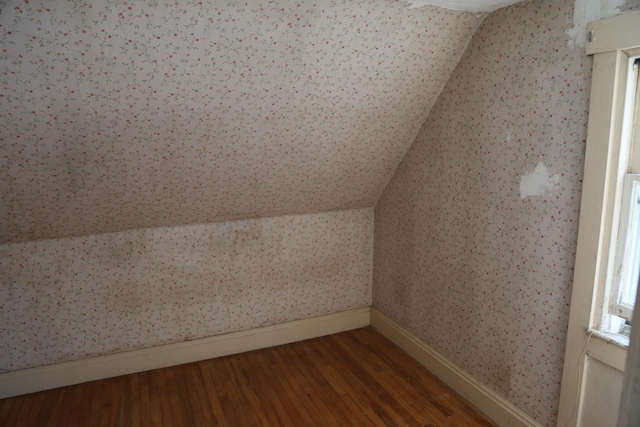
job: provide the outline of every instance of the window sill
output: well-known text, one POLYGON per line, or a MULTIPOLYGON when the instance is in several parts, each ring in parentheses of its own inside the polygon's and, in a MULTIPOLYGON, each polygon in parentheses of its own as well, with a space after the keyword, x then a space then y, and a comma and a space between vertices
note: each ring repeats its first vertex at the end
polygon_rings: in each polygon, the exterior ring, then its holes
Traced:
POLYGON ((618 335, 597 330, 589 329, 588 332, 591 336, 586 351, 587 355, 600 361, 620 371, 624 372, 629 343, 629 337, 618 335))

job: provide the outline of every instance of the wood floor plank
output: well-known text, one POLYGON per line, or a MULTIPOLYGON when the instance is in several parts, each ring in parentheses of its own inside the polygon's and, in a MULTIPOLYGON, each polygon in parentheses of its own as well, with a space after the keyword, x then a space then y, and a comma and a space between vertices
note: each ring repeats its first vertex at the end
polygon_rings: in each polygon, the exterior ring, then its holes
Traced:
POLYGON ((376 416, 372 417, 367 414, 368 406, 361 404, 359 406, 352 396, 356 393, 351 393, 345 388, 350 388, 344 382, 342 378, 337 372, 332 364, 327 362, 312 341, 307 341, 306 346, 311 359, 327 381, 328 386, 334 391, 336 398, 340 403, 342 410, 350 416, 351 425, 384 426, 384 423, 376 416))
POLYGON ((257 378, 260 378, 260 382, 265 385, 264 390, 265 396, 263 397, 271 402, 278 415, 280 421, 280 425, 302 425, 302 419, 298 410, 298 405, 295 405, 278 379, 272 368, 268 363, 263 352, 258 351, 248 353, 249 361, 253 367, 253 371, 257 378))
POLYGON ((393 401, 386 390, 382 389, 378 383, 370 376, 348 352, 345 352, 327 337, 327 339, 319 342, 324 346, 327 353, 331 352, 334 356, 334 360, 341 360, 343 368, 343 375, 350 378, 352 383, 363 396, 367 396, 370 405, 377 415, 388 425, 394 425, 403 424, 415 425, 415 421, 393 401))
MULTIPOLYGON (((431 423, 436 426, 440 426, 451 427, 449 420, 438 408, 434 408, 426 392, 419 392, 405 380, 405 377, 397 373, 401 366, 407 366, 408 363, 416 363, 412 368, 416 369, 420 367, 413 359, 408 360, 404 360, 398 365, 384 356, 382 352, 378 351, 378 346, 374 349, 367 346, 366 343, 359 340, 350 340, 348 349, 354 346, 363 346, 358 352, 360 355, 360 363, 372 373, 383 386, 387 390, 395 394, 397 399, 405 405, 405 409, 407 409, 418 422, 425 424, 431 423), (376 368, 380 366, 387 366, 393 369, 388 369, 376 368)), ((343 341, 343 348, 347 343, 343 341)), ((340 340, 340 336, 335 338, 340 340)), ((363 338, 358 336, 354 334, 358 338, 363 338)))
POLYGON ((355 406, 356 410, 366 419, 365 425, 380 426, 384 426, 388 425, 385 421, 385 417, 378 416, 379 410, 376 403, 371 401, 369 397, 362 395, 357 389, 353 387, 349 378, 345 378, 333 364, 323 367, 324 372, 332 386, 340 394, 345 393, 343 398, 350 408, 355 406))
POLYGON ((35 399, 33 394, 29 395, 25 395, 21 406, 20 411, 17 411, 16 416, 16 423, 19 425, 26 425, 28 419, 29 413, 33 405, 35 399))
POLYGON ((494 425, 489 419, 484 416, 484 413, 480 418, 478 415, 478 410, 474 407, 468 403, 462 408, 466 417, 465 417, 468 423, 473 426, 479 425, 481 427, 494 427, 494 425))
POLYGON ((141 412, 142 407, 141 400, 141 393, 140 376, 136 375, 130 375, 125 381, 123 385, 124 395, 123 400, 122 423, 123 426, 140 427, 142 423, 141 412))
POLYGON ((179 426, 186 426, 195 424, 194 416, 189 403, 186 399, 188 398, 188 394, 181 394, 178 388, 178 382, 179 382, 184 370, 184 366, 176 366, 163 369, 166 375, 166 384, 167 388, 166 392, 168 393, 173 421, 174 425, 179 426))
MULTIPOLYGON (((29 426, 42 426, 47 425, 51 416, 56 396, 55 390, 48 390, 37 393, 41 396, 40 403, 40 410, 36 413, 35 411, 29 420, 29 426)), ((1 422, 0 425, 4 425, 1 422)))
POLYGON ((191 416, 191 425, 211 425, 211 417, 208 421, 205 421, 204 411, 198 395, 198 391, 192 374, 195 364, 191 363, 177 367, 174 367, 177 392, 179 396, 181 396, 184 403, 185 409, 191 416))
POLYGON ((30 397, 26 396, 19 396, 10 406, 4 421, 8 425, 19 425, 20 414, 23 406, 28 405, 27 399, 30 397))
MULTIPOLYGON (((435 376, 427 371, 415 360, 406 353, 402 351, 398 351, 398 347, 384 337, 375 341, 375 347, 376 353, 390 364, 395 367, 397 374, 402 376, 405 381, 425 395, 431 398, 436 398, 451 391, 451 389, 435 376)), ((362 334, 355 335, 362 340, 362 334)))
POLYGON ((15 398, 11 405, 9 405, 7 413, 3 421, 7 425, 18 425, 17 422, 20 412, 25 401, 27 396, 20 396, 15 398))
POLYGON ((8 425, 9 421, 9 417, 11 413, 13 405, 16 405, 19 401, 17 397, 5 399, 0 400, 0 425, 8 425))
POLYGON ((207 400, 217 421, 220 426, 228 426, 222 407, 222 403, 220 399, 220 396, 216 389, 216 381, 218 381, 217 376, 213 375, 209 369, 210 361, 202 361, 198 363, 198 368, 201 374, 207 397, 207 400))
POLYGON ((3 427, 26 426, 159 426, 329 426, 347 426, 496 427, 493 423, 404 352, 370 327, 311 340, 178 366, 92 382, 24 396, 0 400, 0 423, 3 427))
POLYGON ((98 412, 94 412, 93 406, 91 416, 92 424, 101 427, 107 427, 121 425, 122 391, 121 385, 123 377, 116 377, 103 380, 101 392, 94 400, 98 400, 100 404, 98 412))
POLYGON ((289 363, 289 367, 292 371, 293 377, 297 379, 304 392, 309 398, 323 418, 328 426, 340 426, 344 425, 344 416, 338 414, 332 401, 326 398, 321 386, 315 379, 305 365, 308 361, 306 356, 302 347, 298 346, 285 346, 282 349, 285 360, 294 361, 289 363))
MULTIPOLYGON (((233 377, 233 373, 228 370, 224 358, 213 361, 212 367, 215 373, 214 377, 218 380, 221 387, 216 387, 225 418, 229 425, 239 425, 243 422, 247 424, 245 420, 248 415, 244 413, 245 409, 242 404, 237 392, 233 377)), ((253 426, 258 420, 252 419, 253 426)))
MULTIPOLYGON (((400 351, 390 341, 375 339, 375 354, 382 359, 393 365, 398 377, 397 381, 400 385, 407 384, 408 387, 417 391, 416 395, 425 406, 426 410, 435 416, 439 421, 447 427, 465 427, 464 421, 458 420, 455 411, 448 402, 440 399, 449 395, 452 390, 430 373, 422 370, 420 364, 405 353, 400 351)), ((370 340, 366 335, 371 331, 362 330, 353 334, 360 344, 365 344, 370 340)))
POLYGON ((165 419, 163 416, 163 409, 162 411, 163 404, 161 396, 162 392, 160 382, 160 370, 154 370, 147 373, 149 396, 150 421, 153 426, 165 426, 165 419))
POLYGON ((263 395, 260 384, 258 381, 258 377, 250 365, 249 359, 245 353, 238 357, 230 358, 236 372, 240 374, 237 378, 239 385, 239 389, 244 395, 247 402, 253 409, 260 425, 279 425, 279 420, 274 407, 271 401, 266 399, 260 399, 263 395))
MULTIPOLYGON (((37 426, 38 419, 42 411, 43 403, 45 403, 46 393, 34 393, 34 400, 32 408, 31 406, 31 411, 29 411, 29 415, 25 421, 24 426, 37 426)), ((0 425, 2 425, 1 421, 0 425)))
POLYGON ((334 378, 324 367, 327 366, 326 362, 319 357, 319 353, 310 343, 306 342, 300 347, 304 352, 306 358, 305 365, 309 372, 321 389, 324 394, 324 399, 331 402, 334 408, 334 412, 339 421, 344 425, 349 425, 353 426, 362 425, 367 425, 367 419, 358 408, 350 397, 344 392, 344 388, 340 387, 335 387, 334 378))
MULTIPOLYGON (((81 397, 78 393, 79 388, 78 384, 73 386, 67 387, 60 404, 60 409, 58 414, 57 412, 57 418, 56 423, 51 425, 60 426, 60 427, 74 425, 73 423, 77 426, 80 421, 76 421, 77 412, 74 410, 77 406, 77 399, 81 397)), ((94 392, 97 396, 100 394, 103 381, 96 381, 94 384, 94 392)), ((100 405, 100 402, 96 399, 91 399, 88 403, 92 408, 92 413, 95 405, 100 405)), ((100 409, 96 408, 94 413, 99 414, 100 409)))
POLYGON ((109 400, 110 402, 109 407, 110 413, 109 422, 105 425, 112 426, 116 425, 123 426, 122 420, 124 404, 124 379, 127 377, 121 376, 120 377, 110 378, 107 384, 107 388, 109 391, 109 400))
POLYGON ((282 385, 287 392, 290 398, 299 405, 299 410, 304 425, 315 426, 326 425, 328 421, 318 410, 314 403, 306 393, 301 384, 304 380, 296 377, 294 373, 282 358, 279 351, 282 347, 275 349, 270 349, 268 353, 274 361, 271 366, 275 370, 282 385))
MULTIPOLYGON (((90 415, 91 413, 90 425, 95 426, 101 425, 103 421, 110 414, 102 412, 106 407, 104 388, 105 380, 101 380, 92 382, 93 388, 94 398, 90 400, 90 415)), ((78 413, 74 413, 67 421, 68 425, 77 425, 78 422, 75 418, 78 413)), ((73 395, 75 400, 75 394, 79 390, 79 386, 74 386, 73 393, 68 393, 73 395)), ((58 424, 62 426, 63 424, 58 424)))
POLYGON ((168 385, 167 378, 167 371, 164 369, 160 369, 156 371, 159 387, 159 395, 161 407, 163 426, 168 427, 178 427, 174 422, 173 416, 174 418, 173 410, 171 404, 171 398, 168 385))
MULTIPOLYGON (((445 427, 435 415, 424 410, 425 408, 417 403, 418 395, 410 392, 395 376, 388 365, 382 359, 378 358, 376 353, 371 351, 367 347, 363 347, 357 352, 358 356, 358 363, 390 396, 393 401, 397 402, 402 411, 406 411, 404 416, 411 416, 417 425, 425 425, 432 424, 437 427, 445 427)), ((353 351, 354 340, 340 336, 335 336, 332 340, 345 351, 353 351)))
POLYGON ((83 384, 79 384, 71 387, 65 395, 64 404, 64 411, 65 413, 63 417, 65 420, 64 422, 69 425, 79 425, 83 421, 80 417, 80 412, 76 409, 80 406, 86 405, 89 406, 89 413, 91 413, 91 408, 94 402, 92 399, 82 400, 82 394, 83 384))
MULTIPOLYGON (((375 350, 381 349, 383 351, 376 351, 376 355, 383 354, 400 362, 396 366, 404 381, 412 380, 408 382, 422 395, 428 397, 428 407, 431 412, 438 411, 444 415, 446 414, 447 426, 454 427, 469 425, 474 426, 493 426, 494 424, 483 414, 431 373, 422 368, 420 364, 406 353, 398 350, 398 348, 390 341, 382 336, 382 340, 375 339, 375 350), (420 373, 416 378, 415 372, 420 373), (402 367, 407 367, 406 372, 402 367), (467 420, 461 422, 461 418, 467 420)), ((362 335, 376 333, 370 328, 359 330, 355 333, 362 335)))
POLYGON ((219 422, 215 416, 207 391, 204 380, 201 374, 199 363, 194 363, 189 365, 189 369, 186 375, 184 383, 186 387, 193 390, 193 394, 190 394, 190 399, 196 399, 200 407, 202 415, 203 423, 202 425, 211 426, 218 426, 219 422))
POLYGON ((282 365, 281 360, 276 359, 275 354, 276 349, 267 349, 263 354, 265 361, 265 365, 269 367, 273 373, 274 383, 283 393, 283 400, 290 402, 295 407, 297 420, 301 425, 313 425, 318 422, 318 418, 314 418, 309 411, 309 402, 300 398, 303 392, 299 389, 297 381, 292 383, 290 379, 282 365))
POLYGON ((329 382, 318 368, 314 362, 309 356, 303 342, 296 346, 289 346, 290 356, 301 363, 297 364, 298 369, 310 382, 321 404, 318 408, 331 414, 336 424, 340 426, 353 425, 354 420, 347 410, 345 413, 345 406, 335 391, 330 385, 329 382))
POLYGON ((258 425, 257 419, 251 410, 240 395, 238 391, 238 386, 234 377, 233 368, 225 357, 209 361, 208 368, 211 374, 211 378, 215 379, 215 386, 217 395, 220 400, 220 404, 226 424, 233 426, 238 425, 258 425))
POLYGON ((146 424, 150 421, 153 421, 151 403, 151 399, 149 385, 149 372, 142 372, 134 376, 138 379, 138 389, 140 397, 140 424, 146 424))
MULTIPOLYGON (((59 417, 62 409, 62 404, 65 394, 70 387, 64 387, 42 392, 51 397, 50 402, 51 407, 44 407, 38 419, 37 426, 57 426, 59 417)), ((12 426, 8 422, 5 426, 12 426)))
POLYGON ((393 421, 380 405, 380 403, 369 390, 369 384, 363 382, 355 376, 347 366, 336 363, 337 356, 333 351, 325 340, 317 340, 314 343, 324 356, 330 362, 330 369, 333 373, 334 380, 340 384, 349 395, 353 396, 359 406, 372 423, 372 425, 383 426, 393 425, 393 421))
POLYGON ((220 359, 221 363, 220 366, 225 374, 230 380, 230 385, 229 389, 232 399, 235 404, 239 405, 242 422, 242 425, 263 425, 261 422, 262 415, 260 412, 260 408, 254 408, 243 391, 242 377, 241 372, 237 370, 232 358, 227 358, 220 359))
POLYGON ((234 413, 237 413, 240 409, 239 407, 233 408, 233 402, 226 388, 228 382, 219 371, 217 367, 217 360, 209 360, 201 363, 207 374, 208 387, 214 399, 212 402, 216 410, 216 414, 225 425, 231 425, 228 418, 229 411, 231 411, 230 417, 234 418, 234 413))

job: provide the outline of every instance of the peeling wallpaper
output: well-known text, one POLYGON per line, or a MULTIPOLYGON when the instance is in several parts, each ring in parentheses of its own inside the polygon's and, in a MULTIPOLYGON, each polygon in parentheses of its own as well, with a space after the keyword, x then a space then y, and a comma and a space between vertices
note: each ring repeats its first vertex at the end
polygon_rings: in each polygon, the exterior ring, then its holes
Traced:
POLYGON ((9 371, 98 355, 205 337, 369 306, 371 302, 371 265, 373 246, 373 210, 368 209, 167 228, 148 229, 62 239, 45 240, 0 246, 0 372, 9 371))
MULTIPOLYGON (((529 1, 497 11, 485 18, 417 137, 376 206, 373 305, 462 368, 548 427, 556 424, 577 234, 592 61, 575 44, 572 34, 573 1, 529 1)), ((638 7, 636 0, 625 8, 638 7)))
POLYGON ((292 214, 312 213, 373 206, 419 129, 484 14, 451 11, 432 6, 411 10, 405 2, 368 0, 270 1, 99 2, 14 0, 0 5, 0 241, 5 243, 128 230, 292 214))

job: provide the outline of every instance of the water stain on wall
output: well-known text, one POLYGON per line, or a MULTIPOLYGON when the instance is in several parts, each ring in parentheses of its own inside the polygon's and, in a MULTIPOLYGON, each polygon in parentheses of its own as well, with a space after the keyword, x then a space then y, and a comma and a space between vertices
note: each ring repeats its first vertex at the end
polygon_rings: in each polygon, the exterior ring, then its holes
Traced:
POLYGON ((0 369, 9 370, 199 338, 371 305, 370 292, 373 218, 371 209, 167 228, 147 229, 64 239, 45 240, 0 246, 0 300, 4 303, 0 315, 0 369))

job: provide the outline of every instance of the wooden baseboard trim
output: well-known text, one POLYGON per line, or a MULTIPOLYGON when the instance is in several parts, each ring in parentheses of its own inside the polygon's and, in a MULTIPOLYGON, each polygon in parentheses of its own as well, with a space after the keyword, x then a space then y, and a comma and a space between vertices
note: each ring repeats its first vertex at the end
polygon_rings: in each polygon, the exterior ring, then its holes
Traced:
POLYGON ((473 377, 461 369, 435 350, 430 347, 392 320, 375 309, 371 309, 371 326, 399 347, 405 351, 440 379, 484 413, 498 425, 504 427, 543 427, 537 421, 500 395, 488 388, 473 377))
POLYGON ((4 398, 91 381, 203 360, 295 342, 367 326, 370 324, 370 308, 366 307, 323 316, 210 337, 196 340, 101 356, 15 371, 0 374, 0 398, 4 398))

